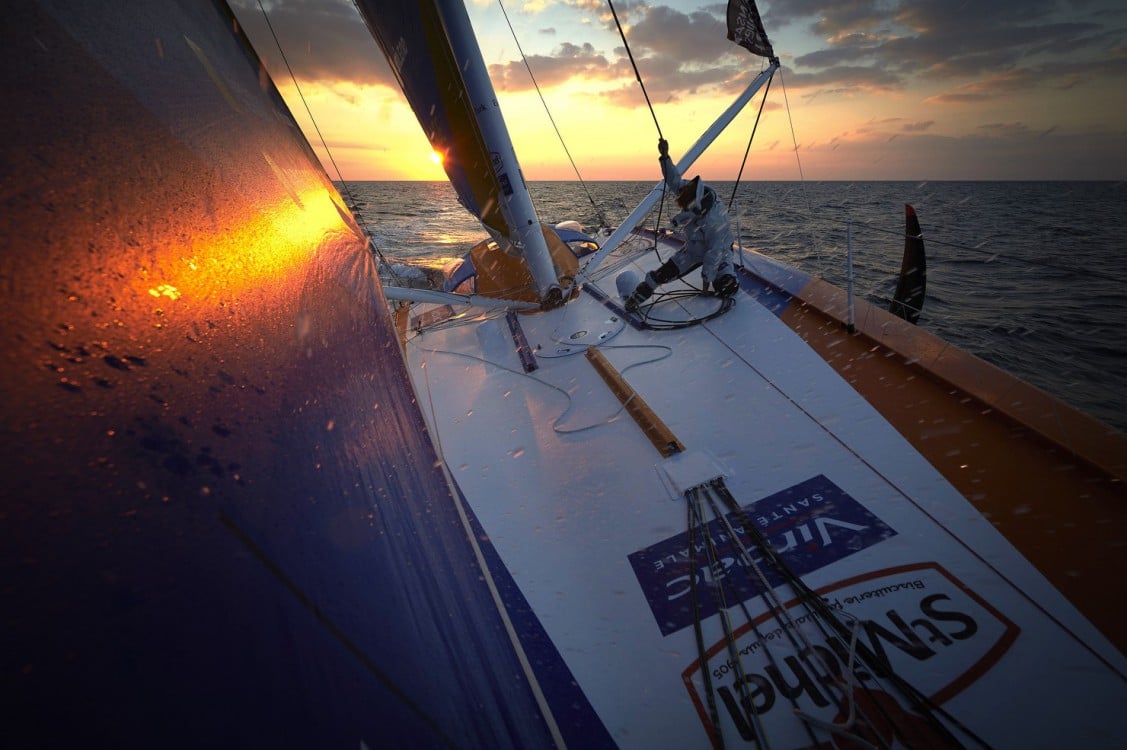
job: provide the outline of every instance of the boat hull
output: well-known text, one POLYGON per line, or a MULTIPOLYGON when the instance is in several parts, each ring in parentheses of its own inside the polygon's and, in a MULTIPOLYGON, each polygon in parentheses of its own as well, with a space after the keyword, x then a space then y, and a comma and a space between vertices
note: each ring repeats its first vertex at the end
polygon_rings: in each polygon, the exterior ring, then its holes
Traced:
MULTIPOLYGON (((810 318, 788 319, 802 301, 749 254, 733 309, 697 325, 653 331, 621 308, 613 277, 626 270, 641 274, 659 264, 648 234, 627 245, 605 274, 562 310, 506 317, 469 315, 453 324, 406 332, 409 369, 443 459, 498 562, 503 566, 611 738, 620 746, 708 746, 719 731, 726 743, 753 742, 755 720, 763 722, 774 747, 811 746, 810 725, 795 719, 791 705, 826 723, 841 711, 826 680, 845 671, 850 651, 840 636, 828 637, 782 579, 771 582, 780 602, 767 603, 738 551, 753 524, 778 548, 791 550, 802 581, 858 628, 859 638, 927 697, 993 746, 1041 744, 1049 737, 1111 747, 1114 737, 1104 718, 1124 696, 1122 655, 1092 621, 1102 619, 1098 608, 1082 612, 1051 582, 979 507, 940 468, 944 463, 917 448, 921 438, 884 417, 879 398, 858 391, 850 367, 833 361, 854 342, 867 352, 872 342, 823 316, 818 346, 802 334, 810 318), (602 356, 683 448, 667 458, 573 341, 593 338, 602 356), (706 512, 705 532, 720 547, 712 561, 692 557, 685 491, 719 479, 743 512, 706 512), (1064 701, 1069 721, 1037 712, 1036 706, 1064 701), (513 327, 536 357, 531 370, 520 358, 513 327), (1064 699, 1060 679, 1083 673, 1074 684, 1079 701, 1064 699), (803 632, 805 648, 786 644, 790 632, 803 632), (725 602, 711 601, 704 589, 725 591, 725 602), (811 653, 821 655, 822 673, 808 665, 811 653), (693 580, 703 588, 690 608, 693 580), (1000 723, 999 713, 1022 718, 1000 723)), ((689 296, 656 302, 649 322, 709 317, 723 304, 716 297, 689 296)), ((868 358, 897 365, 899 379, 885 386, 911 398, 924 364, 870 354, 868 358)), ((858 686, 914 716, 871 677, 858 686)), ((668 257, 677 240, 661 236, 658 254, 668 257)), ((963 440, 980 441, 982 428, 967 425, 963 440)), ((991 504, 1015 501, 1009 491, 986 498, 991 504)))

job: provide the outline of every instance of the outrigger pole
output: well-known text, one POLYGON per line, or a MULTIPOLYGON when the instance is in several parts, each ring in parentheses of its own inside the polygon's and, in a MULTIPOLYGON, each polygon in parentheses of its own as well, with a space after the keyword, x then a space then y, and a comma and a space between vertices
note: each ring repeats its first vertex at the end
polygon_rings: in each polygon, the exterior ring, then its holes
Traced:
MULTIPOLYGON (((757 76, 737 98, 698 139, 677 163, 678 170, 683 174, 731 122, 765 83, 771 78, 779 66, 779 58, 772 58, 768 67, 757 76)), ((649 194, 609 237, 599 250, 593 255, 580 272, 577 283, 585 283, 598 266, 634 229, 644 218, 663 195, 663 182, 659 181, 649 194)))

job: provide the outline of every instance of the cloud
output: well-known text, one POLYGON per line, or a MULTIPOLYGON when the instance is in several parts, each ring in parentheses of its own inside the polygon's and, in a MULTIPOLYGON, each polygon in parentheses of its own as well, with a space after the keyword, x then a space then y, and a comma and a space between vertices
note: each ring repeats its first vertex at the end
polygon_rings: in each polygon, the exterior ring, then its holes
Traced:
POLYGON ((299 81, 317 81, 326 83, 349 81, 363 85, 380 85, 395 86, 395 78, 353 5, 343 0, 288 0, 283 3, 265 3, 269 24, 269 28, 256 0, 230 0, 231 7, 251 38, 256 41, 256 51, 267 60, 280 60, 284 55, 277 49, 280 44, 286 60, 299 81))
POLYGON ((953 90, 930 97, 924 102, 947 103, 970 103, 993 100, 1011 93, 1032 87, 1040 83, 1040 79, 1035 72, 1026 70, 1013 70, 991 76, 960 86, 953 90))
POLYGON ((564 83, 576 77, 591 80, 615 80, 629 74, 629 66, 623 61, 610 62, 604 55, 598 53, 589 42, 579 46, 569 43, 565 43, 557 48, 552 55, 531 55, 527 57, 527 68, 523 60, 491 65, 489 69, 490 76, 496 88, 503 91, 516 92, 532 89, 533 83, 529 75, 530 68, 540 87, 545 88, 564 83))
POLYGON ((967 84, 933 101, 977 101, 1035 85, 1058 86, 1073 85, 1079 80, 1070 67, 1095 68, 1102 74, 1123 75, 1123 12, 1115 12, 1113 0, 1089 0, 1066 7, 1053 0, 993 0, 989 2, 940 0, 845 0, 790 0, 769 6, 765 21, 776 26, 800 25, 825 40, 822 48, 793 58, 803 86, 834 87, 836 74, 845 86, 858 77, 858 67, 879 71, 899 81, 963 81, 967 84))
POLYGON ((1018 122, 1009 122, 1007 123, 989 123, 978 126, 978 132, 988 137, 1004 137, 1008 138, 1018 136, 1025 136, 1029 134, 1030 130, 1024 123, 1018 122))
POLYGON ((919 121, 910 123, 906 123, 902 126, 901 130, 908 133, 923 132, 931 128, 935 124, 935 120, 928 120, 926 121, 919 121))
POLYGON ((815 88, 819 90, 813 95, 823 95, 829 93, 856 93, 861 90, 871 91, 876 90, 892 90, 900 88, 904 85, 904 79, 894 72, 873 67, 840 65, 823 70, 806 73, 791 73, 786 76, 787 87, 802 88, 815 88))

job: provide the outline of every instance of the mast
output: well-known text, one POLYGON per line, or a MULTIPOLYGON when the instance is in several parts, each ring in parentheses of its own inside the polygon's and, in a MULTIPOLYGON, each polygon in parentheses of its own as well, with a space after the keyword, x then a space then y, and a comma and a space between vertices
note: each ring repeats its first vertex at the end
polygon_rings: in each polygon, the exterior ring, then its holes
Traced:
POLYGON ((551 304, 563 300, 546 242, 492 84, 463 2, 459 0, 438 0, 437 4, 447 30, 447 39, 455 55, 469 101, 476 116, 484 143, 490 154, 500 190, 498 197, 512 232, 506 239, 521 251, 528 266, 541 301, 551 304))
POLYGON ((423 130, 435 151, 442 155, 444 168, 463 205, 479 218, 498 244, 514 246, 526 263, 536 295, 544 306, 559 304, 563 299, 549 249, 544 237, 465 6, 458 0, 419 0, 415 2, 384 0, 358 0, 357 7, 388 61, 423 130))

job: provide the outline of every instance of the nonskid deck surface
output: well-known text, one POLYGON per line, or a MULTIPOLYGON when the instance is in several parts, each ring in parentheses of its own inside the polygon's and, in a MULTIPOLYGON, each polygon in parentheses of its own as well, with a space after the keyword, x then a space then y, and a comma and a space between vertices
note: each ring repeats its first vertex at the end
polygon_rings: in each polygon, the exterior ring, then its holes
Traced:
MULTIPOLYGON (((1082 665, 1093 672, 1092 695, 1122 696, 1122 659, 886 421, 770 310, 741 292, 733 309, 706 324, 655 332, 637 326, 622 312, 613 280, 618 268, 562 309, 518 316, 489 315, 425 331, 408 342, 409 365, 439 449, 471 511, 610 734, 625 745, 705 745, 708 725, 692 624, 699 617, 709 650, 707 666, 719 686, 733 690, 718 603, 699 602, 695 613, 687 606, 689 574, 729 581, 727 607, 741 626, 735 637, 753 663, 764 655, 754 631, 777 616, 732 572, 732 531, 712 512, 709 529, 729 557, 711 564, 688 558, 686 488, 718 478, 777 548, 791 550, 793 566, 806 582, 855 616, 882 623, 893 663, 982 734, 1012 739, 1015 727, 997 725, 981 698, 994 686, 1028 683, 1010 702, 1023 710, 1060 697, 1059 691, 1032 678, 1048 650, 1060 667, 1082 665), (582 353, 593 344, 686 450, 664 458, 582 353), (533 358, 533 367, 517 353, 523 341, 533 358)), ((663 319, 712 311, 716 298, 690 298, 656 305, 663 319)), ((1076 706, 1079 727, 1111 707, 1099 698, 1076 706)), ((798 702, 828 721, 835 713, 814 689, 798 702)), ((805 732, 779 710, 776 731, 804 742, 805 732)), ((730 709, 719 719, 726 734, 738 735, 746 718, 730 709)), ((651 251, 631 262, 640 274, 659 263, 651 251)), ((1055 731, 1048 720, 1025 725, 1030 734, 1055 731)))

